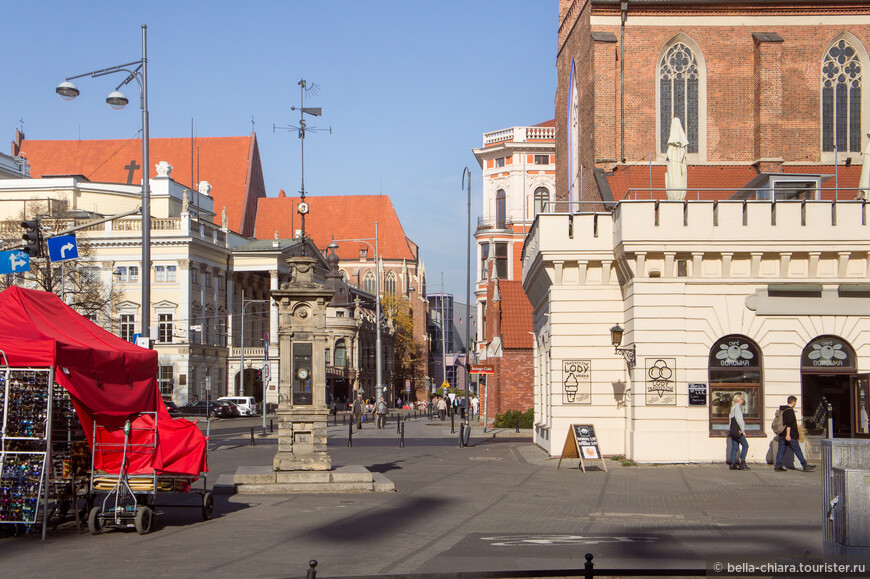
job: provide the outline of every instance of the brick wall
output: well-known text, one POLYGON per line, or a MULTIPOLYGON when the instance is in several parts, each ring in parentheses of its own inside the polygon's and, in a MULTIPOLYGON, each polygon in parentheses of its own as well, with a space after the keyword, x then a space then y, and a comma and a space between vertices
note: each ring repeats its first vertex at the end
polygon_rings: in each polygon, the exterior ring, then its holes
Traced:
MULTIPOLYGON (((488 359, 487 363, 493 364, 496 372, 488 377, 486 418, 488 423, 492 422, 497 414, 503 413, 508 410, 514 410, 525 411, 533 407, 533 354, 531 349, 511 349, 503 351, 503 357, 488 359)), ((483 389, 480 396, 483 403, 483 389)))
MULTIPOLYGON (((657 152, 657 66, 667 42, 682 33, 698 46, 706 68, 706 158, 699 162, 750 163, 762 158, 781 158, 786 162, 821 162, 820 74, 823 56, 833 39, 842 32, 849 32, 870 49, 870 24, 837 25, 815 24, 786 25, 788 16, 775 23, 746 20, 747 25, 717 25, 716 7, 694 6, 687 12, 697 16, 699 25, 673 26, 663 17, 660 24, 633 25, 633 20, 643 9, 630 5, 625 31, 625 157, 628 164, 645 163, 657 152), (757 42, 752 33, 776 33, 783 42, 757 42)), ((557 61, 558 87, 555 104, 557 157, 560 161, 557 173, 557 196, 564 199, 568 190, 568 85, 572 57, 577 70, 581 112, 580 125, 580 158, 589 176, 584 181, 584 197, 589 198, 595 186, 589 166, 611 169, 614 164, 599 160, 618 158, 621 145, 619 43, 592 41, 591 32, 608 32, 620 38, 619 25, 591 25, 590 12, 618 16, 620 11, 580 1, 570 2, 560 1, 561 20, 557 61)), ((836 6, 828 10, 818 6, 804 10, 821 18, 836 12, 836 6)), ((761 6, 743 14, 731 8, 731 15, 755 15, 773 8, 761 6)), ((870 14, 868 4, 857 4, 849 10, 855 14, 870 14)), ((767 163, 761 169, 779 170, 778 163, 767 163)), ((866 73, 864 91, 870 90, 870 77, 866 73)), ((862 126, 862 134, 870 127, 862 126)))

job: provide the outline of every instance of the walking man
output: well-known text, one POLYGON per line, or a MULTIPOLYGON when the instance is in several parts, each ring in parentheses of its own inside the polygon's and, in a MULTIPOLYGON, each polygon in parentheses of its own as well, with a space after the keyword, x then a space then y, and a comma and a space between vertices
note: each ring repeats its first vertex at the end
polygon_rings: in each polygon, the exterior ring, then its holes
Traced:
POLYGON ((376 423, 378 429, 385 428, 386 426, 387 405, 382 395, 376 404, 374 410, 375 415, 376 413, 376 423))
POLYGON ((362 399, 360 394, 358 394, 352 406, 352 414, 353 420, 356 424, 357 430, 361 430, 361 425, 362 417, 364 410, 362 399))
POLYGON ((473 414, 472 413, 472 417, 473 419, 475 415, 479 417, 479 408, 480 402, 477 396, 475 395, 472 399, 471 401, 473 414))
POLYGON ((447 405, 445 400, 442 396, 438 400, 436 408, 440 417, 441 421, 445 420, 447 409, 447 405))
POLYGON ((791 449, 801 464, 803 471, 807 472, 816 468, 816 466, 808 464, 800 448, 798 441, 798 427, 794 410, 797 400, 796 396, 789 396, 787 400, 787 406, 780 406, 780 409, 784 430, 779 433, 779 444, 776 457, 775 468, 775 472, 788 472, 783 466, 783 459, 787 447, 791 449))

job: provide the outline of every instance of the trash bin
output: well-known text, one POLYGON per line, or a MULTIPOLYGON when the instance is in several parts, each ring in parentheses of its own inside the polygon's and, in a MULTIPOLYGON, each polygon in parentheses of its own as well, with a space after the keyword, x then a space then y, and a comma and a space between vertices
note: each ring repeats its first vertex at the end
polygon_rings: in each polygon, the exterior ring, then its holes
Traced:
POLYGON ((870 553, 870 440, 862 439, 823 439, 822 444, 822 484, 823 498, 824 550, 825 554, 845 554, 870 553))

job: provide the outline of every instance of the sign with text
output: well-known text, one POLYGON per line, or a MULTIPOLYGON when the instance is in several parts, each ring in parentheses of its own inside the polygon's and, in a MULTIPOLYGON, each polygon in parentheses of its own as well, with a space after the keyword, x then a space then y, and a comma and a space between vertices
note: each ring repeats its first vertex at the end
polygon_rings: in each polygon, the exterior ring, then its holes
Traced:
POLYGON ((0 273, 6 274, 30 271, 30 256, 22 251, 18 250, 4 251, 0 253, 0 273))
POLYGON ((601 460, 603 470, 607 472, 606 464, 599 448, 593 425, 571 424, 569 429, 557 469, 560 467, 562 459, 567 458, 580 458, 580 467, 585 474, 586 471, 585 460, 601 460))
POLYGON ((50 261, 55 262, 63 261, 78 258, 77 242, 75 235, 64 235, 48 238, 46 241, 48 246, 50 261))
POLYGON ((481 364, 477 364, 475 365, 471 365, 469 374, 479 374, 490 375, 494 374, 494 366, 481 364))
POLYGON ((563 360, 563 389, 562 404, 591 404, 591 360, 563 360))
POLYGON ((676 358, 646 358, 646 405, 676 405, 676 358))
POLYGON ((690 383, 688 386, 688 400, 689 406, 707 406, 707 383, 690 383))

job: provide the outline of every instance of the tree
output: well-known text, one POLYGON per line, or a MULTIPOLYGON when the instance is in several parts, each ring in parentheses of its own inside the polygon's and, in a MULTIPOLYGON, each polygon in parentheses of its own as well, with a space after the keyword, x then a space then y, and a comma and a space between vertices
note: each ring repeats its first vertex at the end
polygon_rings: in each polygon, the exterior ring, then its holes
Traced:
POLYGON ((422 345, 414 336, 414 320, 410 302, 401 296, 391 293, 386 293, 382 299, 383 315, 392 320, 395 328, 394 344, 395 376, 398 381, 395 385, 399 390, 406 379, 422 379, 425 374, 423 370, 426 360, 423 355, 424 349, 422 345))
MULTIPOLYGON (((86 236, 77 236, 78 258, 59 263, 52 263, 49 258, 46 242, 42 241, 42 257, 30 257, 30 271, 14 274, 0 275, 0 290, 16 285, 37 289, 54 293, 63 299, 65 303, 87 318, 111 330, 113 314, 123 298, 123 292, 112 285, 106 288, 101 279, 102 264, 96 260, 94 248, 86 236)), ((43 233, 58 232, 88 220, 69 212, 67 201, 54 199, 28 201, 16 220, 2 222, 2 237, 7 247, 21 246, 22 221, 38 219, 43 233)))

